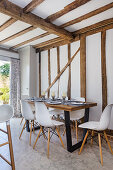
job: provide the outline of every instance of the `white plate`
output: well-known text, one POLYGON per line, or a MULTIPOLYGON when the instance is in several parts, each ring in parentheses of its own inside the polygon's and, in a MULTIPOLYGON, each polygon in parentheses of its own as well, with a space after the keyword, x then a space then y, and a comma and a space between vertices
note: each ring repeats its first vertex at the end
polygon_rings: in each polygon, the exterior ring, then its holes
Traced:
POLYGON ((83 105, 85 103, 77 102, 72 102, 69 104, 79 105, 83 105))
POLYGON ((46 103, 51 104, 57 105, 62 103, 63 102, 57 101, 50 101, 49 103, 49 101, 46 103))

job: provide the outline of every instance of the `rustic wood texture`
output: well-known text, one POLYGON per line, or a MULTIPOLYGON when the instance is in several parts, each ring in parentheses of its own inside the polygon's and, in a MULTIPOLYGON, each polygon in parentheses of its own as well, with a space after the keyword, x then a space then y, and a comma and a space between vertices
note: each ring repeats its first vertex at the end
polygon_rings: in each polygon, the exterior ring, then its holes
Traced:
POLYGON ((39 52, 39 98, 41 95, 41 52, 39 52))
POLYGON ((74 58, 80 50, 80 48, 78 48, 78 49, 72 57, 65 66, 56 77, 51 84, 47 89, 46 92, 48 92, 48 91, 55 83, 60 77, 70 64, 73 60, 74 58))
POLYGON ((41 34, 28 40, 24 41, 23 42, 11 47, 13 50, 13 48, 17 48, 24 45, 36 40, 37 40, 46 36, 50 34, 47 32, 42 34, 41 34))
POLYGON ((86 32, 97 29, 98 28, 99 29, 101 27, 108 26, 106 25, 113 24, 113 18, 109 18, 111 19, 107 19, 99 22, 90 26, 88 26, 77 31, 75 31, 75 35, 80 34, 86 33, 86 32))
POLYGON ((80 79, 81 93, 81 97, 84 97, 86 100, 86 38, 83 34, 80 38, 80 79))
MULTIPOLYGON (((57 47, 57 76, 60 72, 60 47, 57 47)), ((58 80, 58 94, 57 94, 59 98, 59 89, 60 81, 60 77, 58 80)))
MULTIPOLYGON (((62 110, 69 111, 74 111, 88 108, 92 107, 97 106, 97 103, 86 102, 86 104, 84 105, 78 105, 74 106, 70 105, 64 105, 62 104, 58 105, 54 105, 46 103, 44 104, 48 107, 49 107, 62 110)), ((34 104, 34 101, 27 101, 31 104, 34 104)))
POLYGON ((27 13, 30 12, 43 2, 45 0, 32 0, 23 10, 23 12, 27 13))
POLYGON ((86 14, 79 17, 68 22, 61 25, 61 29, 62 28, 69 26, 70 26, 77 23, 87 19, 101 13, 109 9, 113 8, 113 2, 97 9, 86 14))
POLYGON ((48 49, 55 48, 55 47, 64 45, 70 43, 80 40, 80 35, 83 34, 86 36, 92 35, 97 33, 100 32, 111 29, 113 28, 113 18, 109 18, 111 19, 104 20, 95 24, 91 25, 92 26, 88 26, 86 27, 81 29, 74 32, 72 33, 76 36, 75 39, 67 40, 62 40, 59 42, 53 43, 44 47, 41 48, 37 50, 37 52, 39 51, 43 51, 48 49))
MULTIPOLYGON (((48 83, 49 87, 51 83, 51 71, 50 58, 50 50, 48 50, 48 83)), ((50 96, 50 90, 48 90, 48 99, 50 96)))
POLYGON ((10 19, 0 26, 0 33, 2 31, 11 25, 16 22, 16 19, 10 18, 10 19))
POLYGON ((107 83, 106 68, 106 31, 102 31, 104 32, 101 32, 101 68, 102 82, 102 110, 104 110, 104 109, 107 105, 107 83))
POLYGON ((63 38, 58 37, 57 38, 51 39, 47 41, 34 45, 35 48, 39 48, 43 47, 47 45, 49 45, 53 43, 58 42, 64 39, 61 39, 63 38))
MULTIPOLYGON (((69 68, 68 81, 67 95, 69 100, 71 99, 71 65, 70 63, 69 68)), ((70 61, 71 57, 71 46, 72 45, 68 44, 68 61, 70 61)))
POLYGON ((19 20, 27 23, 35 27, 40 27, 40 28, 45 30, 51 33, 55 34, 64 38, 67 39, 73 38, 73 37, 72 33, 69 32, 65 30, 60 28, 60 27, 55 25, 51 23, 46 22, 45 20, 40 17, 35 15, 36 14, 28 13, 26 14, 22 12, 23 10, 22 8, 17 5, 13 4, 13 3, 8 1, 8 0, 4 0, 3 2, 1 2, 0 8, 0 12, 1 12, 12 17, 12 18, 16 18, 14 19, 19 20), (6 9, 4 6, 4 1, 5 1, 5 3, 7 7, 6 9))
POLYGON ((67 13, 85 4, 91 0, 75 0, 75 1, 64 7, 65 8, 53 14, 46 18, 47 21, 50 22, 51 22, 62 16, 67 13))
POLYGON ((32 26, 29 27, 11 36, 0 41, 0 44, 6 43, 7 42, 20 36, 26 33, 35 29, 37 29, 32 26))

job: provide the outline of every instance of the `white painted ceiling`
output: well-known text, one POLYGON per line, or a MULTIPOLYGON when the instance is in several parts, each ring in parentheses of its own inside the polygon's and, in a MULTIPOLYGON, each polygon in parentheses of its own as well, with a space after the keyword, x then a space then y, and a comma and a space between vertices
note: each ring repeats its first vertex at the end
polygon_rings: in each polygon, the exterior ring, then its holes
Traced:
MULTIPOLYGON (((101 7, 110 3, 111 2, 113 2, 113 0, 91 0, 91 1, 84 5, 83 5, 72 11, 59 18, 53 22, 54 24, 59 26, 69 21, 79 17, 83 15, 101 7)), ((45 19, 46 18, 50 15, 62 9, 67 5, 74 1, 75 0, 46 0, 31 12, 45 19)), ((78 30, 82 28, 96 23, 106 19, 113 18, 113 8, 110 9, 102 13, 90 18, 73 25, 69 26, 66 28, 65 29, 71 32, 78 30)), ((3 44, 2 45, 2 46, 11 47, 16 45, 22 42, 30 39, 41 34, 47 32, 39 28, 38 28, 25 34, 7 42, 3 44)), ((30 25, 26 23, 19 21, 17 21, 4 30, 0 32, 0 41, 24 29, 29 27, 30 25)), ((19 48, 29 45, 33 45, 52 39, 58 37, 55 35, 51 34, 47 36, 39 39, 20 47, 19 48)), ((10 1, 13 3, 14 3, 23 8, 29 3, 32 1, 30 0, 8 0, 10 1)), ((5 15, 1 13, 0 14, 0 25, 4 24, 9 18, 10 20, 10 16, 5 15)))

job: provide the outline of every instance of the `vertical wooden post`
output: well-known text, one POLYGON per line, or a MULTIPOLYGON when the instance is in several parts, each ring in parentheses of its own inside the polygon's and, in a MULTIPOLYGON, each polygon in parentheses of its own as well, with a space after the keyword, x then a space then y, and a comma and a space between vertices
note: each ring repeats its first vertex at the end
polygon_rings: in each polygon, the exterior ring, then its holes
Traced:
MULTIPOLYGON (((51 73, 50 60, 50 48, 48 51, 48 83, 50 87, 51 81, 51 73)), ((48 99, 50 96, 50 90, 48 90, 48 99)))
MULTIPOLYGON (((69 70, 68 81, 68 85, 67 94, 69 101, 71 98, 71 63, 69 66, 69 70)), ((70 47, 71 47, 69 43, 68 45, 68 62, 70 60, 71 56, 71 52, 70 47)))
MULTIPOLYGON (((60 72, 60 50, 58 46, 57 48, 57 74, 61 73, 60 72)), ((59 96, 59 89, 60 77, 58 80, 58 98, 59 96)))
POLYGON ((106 108, 107 102, 107 83, 106 68, 106 31, 102 31, 104 32, 101 32, 101 68, 102 82, 102 110, 104 110, 105 106, 106 108))
POLYGON ((80 79, 81 93, 81 97, 84 97, 86 100, 86 37, 83 35, 81 35, 80 40, 80 79))
POLYGON ((41 95, 41 52, 39 52, 39 98, 41 95))

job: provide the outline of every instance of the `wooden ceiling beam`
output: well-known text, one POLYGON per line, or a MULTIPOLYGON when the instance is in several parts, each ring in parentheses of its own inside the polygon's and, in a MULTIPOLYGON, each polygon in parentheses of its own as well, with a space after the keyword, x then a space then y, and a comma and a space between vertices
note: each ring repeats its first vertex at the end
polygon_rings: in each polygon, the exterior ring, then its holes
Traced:
POLYGON ((32 0, 23 10, 24 13, 26 13, 30 12, 43 2, 45 0, 32 0))
POLYGON ((90 12, 75 19, 61 25, 61 28, 67 27, 80 22, 94 16, 103 12, 112 8, 113 8, 113 2, 111 3, 106 5, 95 10, 90 12))
POLYGON ((12 49, 17 48, 24 45, 36 40, 37 40, 46 36, 50 34, 47 32, 45 33, 44 33, 35 37, 32 38, 23 42, 16 45, 10 48, 12 49))
POLYGON ((75 0, 75 1, 64 7, 65 8, 51 15, 46 18, 46 21, 51 22, 62 16, 67 13, 85 4, 90 1, 92 0, 75 0))
POLYGON ((0 26, 0 33, 2 31, 17 21, 15 20, 17 19, 11 18, 10 19, 0 26))
POLYGON ((40 48, 37 48, 36 52, 37 50, 37 52, 46 50, 60 46, 70 43, 72 43, 72 42, 80 40, 80 38, 81 34, 85 34, 83 35, 88 36, 102 31, 112 29, 113 27, 113 18, 105 20, 104 20, 95 24, 94 24, 90 26, 88 26, 77 31, 73 32, 76 36, 74 40, 73 39, 71 40, 62 40, 59 42, 53 43, 44 47, 40 48))
POLYGON ((0 8, 0 12, 1 12, 12 17, 12 18, 16 18, 14 19, 19 20, 27 23, 35 27, 40 27, 40 28, 49 32, 57 35, 63 37, 61 38, 69 39, 73 38, 73 37, 72 33, 69 32, 63 29, 62 29, 55 25, 51 23, 48 23, 43 19, 42 18, 31 13, 26 13, 28 14, 23 13, 23 9, 20 7, 7 0, 2 1, 4 2, 1 2, 0 8), (4 7, 4 3, 5 1, 5 6, 4 7))
POLYGON ((113 23, 113 18, 109 18, 111 19, 107 19, 97 23, 90 26, 88 26, 79 30, 78 30, 72 33, 76 35, 85 33, 89 31, 94 30, 99 28, 110 24, 113 23))
POLYGON ((51 39, 47 41, 37 44, 32 47, 36 48, 40 48, 51 44, 56 42, 60 42, 61 40, 65 40, 59 37, 53 39, 52 39, 51 39))

